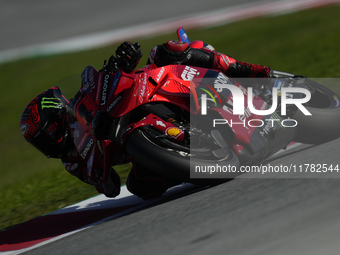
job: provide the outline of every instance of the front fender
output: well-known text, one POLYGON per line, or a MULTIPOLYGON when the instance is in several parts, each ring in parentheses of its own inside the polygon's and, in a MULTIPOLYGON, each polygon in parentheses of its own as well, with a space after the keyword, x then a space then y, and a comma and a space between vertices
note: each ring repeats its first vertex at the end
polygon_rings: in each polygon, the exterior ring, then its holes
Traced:
POLYGON ((121 144, 123 145, 125 140, 128 136, 133 130, 147 126, 151 126, 156 129, 157 129, 163 134, 169 138, 172 139, 176 140, 180 142, 184 140, 184 131, 172 124, 172 123, 165 121, 157 116, 151 113, 139 121, 131 124, 126 127, 123 131, 121 137, 121 144))

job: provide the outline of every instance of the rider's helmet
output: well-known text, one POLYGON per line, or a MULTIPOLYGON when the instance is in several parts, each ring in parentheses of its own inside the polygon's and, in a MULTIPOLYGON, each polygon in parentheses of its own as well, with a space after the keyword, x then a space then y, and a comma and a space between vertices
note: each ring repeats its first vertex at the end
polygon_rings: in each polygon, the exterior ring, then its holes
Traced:
POLYGON ((26 107, 22 114, 20 124, 21 132, 25 139, 34 146, 46 156, 53 158, 59 158, 68 153, 69 147, 67 136, 69 128, 67 122, 67 113, 59 99, 54 96, 56 89, 61 95, 61 93, 58 87, 53 87, 40 94, 31 101, 26 107))

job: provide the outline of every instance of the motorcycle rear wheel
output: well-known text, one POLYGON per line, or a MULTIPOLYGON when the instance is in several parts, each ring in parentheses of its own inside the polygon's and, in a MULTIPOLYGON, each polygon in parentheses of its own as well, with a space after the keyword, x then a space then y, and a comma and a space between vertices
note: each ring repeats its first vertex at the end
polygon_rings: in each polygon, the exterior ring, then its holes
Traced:
POLYGON ((190 165, 195 164, 201 166, 208 166, 213 163, 217 163, 221 166, 235 166, 238 170, 240 166, 238 158, 232 150, 229 150, 230 154, 226 160, 216 161, 206 160, 189 156, 190 148, 186 148, 182 150, 180 148, 176 143, 171 142, 171 139, 163 138, 163 145, 158 144, 151 140, 143 129, 136 129, 129 134, 124 143, 124 148, 127 154, 132 157, 133 161, 138 163, 152 171, 164 176, 184 182, 187 182, 202 185, 214 185, 222 183, 234 178, 239 174, 235 174, 231 179, 228 173, 228 178, 222 179, 200 178, 190 178, 190 165))
POLYGON ((334 92, 316 82, 306 78, 305 84, 314 90, 315 90, 309 102, 304 105, 307 110, 313 115, 311 116, 306 116, 298 109, 296 113, 291 117, 298 122, 297 129, 298 131, 297 136, 294 140, 297 142, 312 144, 318 144, 330 141, 340 137, 340 99, 334 92))

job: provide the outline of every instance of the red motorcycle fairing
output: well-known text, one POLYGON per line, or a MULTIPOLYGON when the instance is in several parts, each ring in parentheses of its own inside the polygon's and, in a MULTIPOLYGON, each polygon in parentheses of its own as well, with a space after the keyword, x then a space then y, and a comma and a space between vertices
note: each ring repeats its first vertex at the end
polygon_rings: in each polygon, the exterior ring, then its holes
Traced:
MULTIPOLYGON (((121 73, 119 81, 113 81, 120 84, 116 86, 115 91, 111 92, 108 100, 106 109, 112 117, 120 117, 143 104, 153 102, 165 102, 173 104, 189 112, 200 114, 200 104, 196 91, 201 80, 210 78, 215 79, 219 74, 219 72, 207 69, 180 65, 172 65, 159 68, 152 64, 132 74, 121 73), (190 91, 195 105, 195 109, 190 109, 190 91)), ((225 119, 237 123, 254 119, 261 119, 264 117, 252 114, 248 109, 247 102, 247 91, 244 87, 237 83, 232 83, 241 89, 244 94, 245 100, 245 115, 232 115, 233 96, 230 92, 226 92, 228 96, 223 103, 217 92, 207 84, 205 85, 213 90, 220 102, 219 108, 212 109, 220 114, 225 119)), ((232 129, 236 135, 236 139, 241 144, 245 145, 249 143, 251 139, 251 135, 256 127, 254 122, 252 127, 244 126, 237 126, 237 133, 234 126, 232 129)), ((258 109, 267 109, 267 105, 263 100, 254 95, 253 102, 254 107, 258 109)))
POLYGON ((144 126, 151 126, 158 129, 163 132, 166 136, 172 139, 176 140, 180 142, 184 140, 184 134, 183 130, 182 130, 171 123, 164 120, 153 114, 149 114, 141 120, 137 122, 131 124, 127 127, 125 129, 123 133, 121 138, 122 144, 123 144, 126 138, 134 129, 143 127, 144 126))
POLYGON ((156 65, 151 65, 147 67, 139 70, 132 74, 127 74, 122 72, 119 82, 119 86, 109 99, 107 110, 112 117, 120 117, 124 115, 143 104, 153 102, 166 102, 174 104, 190 112, 190 82, 182 81, 177 75, 183 71, 184 67, 182 66, 167 66, 158 68, 156 65))
MULTIPOLYGON (((141 120, 121 126, 121 135, 115 143, 107 139, 99 140, 94 132, 101 116, 105 112, 115 119, 122 117, 142 105, 150 103, 162 102, 174 105, 192 114, 201 115, 199 96, 202 90, 210 90, 216 102, 216 106, 209 109, 216 112, 222 118, 228 121, 227 129, 231 129, 234 134, 234 139, 230 141, 233 149, 238 156, 242 157, 245 163, 255 156, 261 158, 269 153, 265 147, 268 134, 261 134, 256 126, 256 122, 252 122, 252 126, 241 124, 253 120, 261 120, 269 116, 258 116, 249 112, 247 102, 247 91, 244 87, 218 72, 210 69, 201 68, 182 65, 172 65, 161 67, 152 64, 130 74, 120 71, 114 74, 100 73, 93 67, 87 67, 82 74, 82 87, 78 96, 74 100, 74 106, 78 121, 75 125, 79 125, 74 129, 73 133, 78 132, 79 138, 73 137, 81 156, 87 161, 89 175, 97 179, 95 169, 103 167, 106 174, 112 166, 120 160, 112 155, 122 155, 122 146, 126 138, 132 130, 145 126, 151 126, 158 129, 171 139, 183 141, 185 132, 172 124, 152 114, 150 114, 141 120), (215 88, 215 82, 222 77, 229 83, 241 89, 245 98, 245 115, 232 115, 233 96, 227 88, 218 93, 215 88), (261 152, 263 155, 256 154, 261 152)), ((256 109, 267 109, 268 105, 259 97, 253 96, 253 104, 256 109)), ((277 125, 276 129, 283 129, 277 125)))
MULTIPOLYGON (((290 139, 294 136, 293 132, 286 132, 285 128, 276 121, 271 128, 264 127, 261 132, 258 127, 267 120, 276 119, 283 120, 277 115, 273 114, 265 116, 251 113, 248 106, 248 94, 247 89, 237 82, 229 80, 227 76, 223 77, 231 84, 237 87, 243 92, 244 98, 244 114, 240 115, 234 115, 232 110, 233 102, 233 95, 230 91, 226 89, 222 92, 218 93, 214 87, 215 83, 223 74, 213 70, 189 66, 175 65, 158 68, 154 65, 150 65, 142 70, 140 70, 138 83, 139 87, 135 107, 152 102, 166 102, 177 106, 193 114, 201 114, 199 98, 199 90, 203 87, 211 91, 219 104, 215 107, 210 108, 209 111, 215 111, 223 119, 227 121, 228 128, 230 128, 234 134, 234 138, 231 142, 231 147, 238 156, 242 158, 242 162, 257 163, 253 160, 262 160, 270 154, 282 148, 276 148, 284 144, 288 144, 290 139), (274 130, 276 134, 275 140, 271 137, 274 130), (282 142, 278 145, 278 139, 282 142), (190 108, 190 100, 192 101, 190 108), (251 125, 246 124, 251 122, 251 125)), ((159 126, 155 125, 154 119, 146 118, 129 126, 124 131, 123 140, 133 130, 142 126, 149 125, 157 128, 164 132, 159 126)), ((253 94, 252 103, 255 108, 265 110, 268 108, 268 104, 256 95, 253 94)))

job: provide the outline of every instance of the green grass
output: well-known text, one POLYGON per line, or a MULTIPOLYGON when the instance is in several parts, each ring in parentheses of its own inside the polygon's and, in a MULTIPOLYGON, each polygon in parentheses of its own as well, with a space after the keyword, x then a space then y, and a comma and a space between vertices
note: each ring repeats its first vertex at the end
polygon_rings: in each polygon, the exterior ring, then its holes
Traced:
MULTIPOLYGON (((97 68, 101 68, 103 61, 113 54, 117 45, 84 52, 22 60, 11 63, 0 65, 0 93, 1 97, 0 108, 1 115, 0 130, 0 167, 0 229, 5 228, 47 213, 97 194, 94 188, 80 181, 66 172, 60 161, 53 159, 47 159, 24 140, 20 133, 19 122, 22 111, 25 107, 35 96, 68 76, 80 73, 88 65, 92 65, 97 68)), ((203 40, 213 45, 219 51, 227 54, 239 60, 259 64, 267 65, 274 69, 315 77, 340 77, 340 36, 339 32, 340 22, 340 6, 334 6, 273 17, 267 17, 243 21, 226 25, 203 29, 187 30, 190 40, 203 40)), ((173 34, 137 40, 141 45, 144 52, 144 56, 139 67, 145 63, 149 52, 154 46, 176 38, 175 30, 173 34)), ((127 173, 126 168, 120 170, 124 184, 127 173)), ((340 95, 340 87, 332 86, 333 90, 340 95)))

